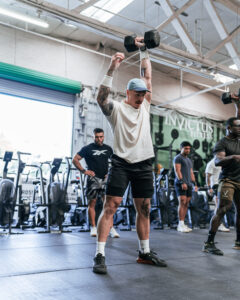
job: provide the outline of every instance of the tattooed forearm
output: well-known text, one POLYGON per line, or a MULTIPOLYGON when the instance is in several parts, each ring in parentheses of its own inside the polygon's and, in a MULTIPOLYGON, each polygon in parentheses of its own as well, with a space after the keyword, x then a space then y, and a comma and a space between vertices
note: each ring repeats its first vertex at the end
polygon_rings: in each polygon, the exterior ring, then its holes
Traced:
POLYGON ((141 206, 141 210, 143 215, 147 218, 149 218, 150 214, 149 207, 149 203, 147 203, 147 199, 145 198, 144 198, 142 203, 141 206))
POLYGON ((109 101, 106 103, 105 103, 101 106, 100 106, 102 111, 106 116, 110 116, 112 112, 113 108, 113 101, 109 100, 111 101, 109 101))
POLYGON ((110 92, 110 88, 105 86, 101 85, 99 89, 99 90, 97 98, 98 103, 102 111, 106 116, 110 116, 112 112, 113 108, 113 101, 109 100, 108 101, 108 96, 110 92))
POLYGON ((110 92, 110 88, 102 85, 100 85, 99 91, 98 93, 97 100, 100 105, 104 103, 104 101, 106 101, 110 92))

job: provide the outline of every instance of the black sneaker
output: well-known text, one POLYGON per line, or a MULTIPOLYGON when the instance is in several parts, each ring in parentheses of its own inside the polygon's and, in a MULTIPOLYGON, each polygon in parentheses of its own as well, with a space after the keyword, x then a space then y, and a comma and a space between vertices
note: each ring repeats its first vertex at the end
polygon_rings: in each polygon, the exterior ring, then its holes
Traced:
POLYGON ((107 268, 105 264, 105 257, 100 253, 99 253, 94 257, 93 272, 95 273, 102 274, 106 274, 107 272, 107 268))
POLYGON ((216 247, 214 242, 206 242, 205 241, 204 246, 202 250, 204 252, 210 253, 216 255, 223 256, 224 254, 221 250, 216 247))
POLYGON ((158 258, 156 253, 152 251, 149 252, 145 254, 139 251, 139 254, 137 259, 137 263, 147 264, 154 265, 160 267, 167 267, 167 265, 165 261, 158 258))
POLYGON ((237 241, 236 239, 235 244, 233 247, 233 249, 238 250, 240 250, 240 241, 237 241))

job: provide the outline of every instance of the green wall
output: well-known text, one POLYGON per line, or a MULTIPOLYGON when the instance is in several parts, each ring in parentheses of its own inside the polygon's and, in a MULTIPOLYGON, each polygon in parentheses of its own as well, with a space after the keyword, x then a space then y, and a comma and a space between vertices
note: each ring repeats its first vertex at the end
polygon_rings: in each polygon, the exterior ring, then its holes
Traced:
MULTIPOLYGON (((189 141, 192 145, 195 140, 199 141, 200 145, 199 149, 195 150, 196 153, 201 156, 203 165, 199 171, 200 175, 199 180, 201 179, 201 183, 204 184, 204 176, 206 164, 212 157, 212 150, 215 144, 219 139, 223 137, 225 133, 223 124, 219 122, 214 121, 204 118, 200 118, 191 116, 172 110, 165 110, 159 113, 155 112, 151 114, 151 127, 153 143, 155 149, 161 147, 165 147, 169 146, 173 139, 171 135, 172 130, 175 129, 177 130, 179 135, 177 139, 176 138, 172 144, 172 149, 176 150, 180 150, 180 143, 183 141, 189 141), (158 134, 161 130, 163 137, 163 142, 160 146, 158 143, 158 134), (207 153, 203 152, 203 142, 208 142, 207 153)), ((169 149, 165 150, 158 150, 156 153, 155 163, 160 163, 163 167, 168 169, 170 166, 170 153, 169 149)), ((172 155, 173 159, 176 154, 177 153, 173 151, 172 155)), ((172 166, 172 160, 171 162, 171 168, 172 166)))

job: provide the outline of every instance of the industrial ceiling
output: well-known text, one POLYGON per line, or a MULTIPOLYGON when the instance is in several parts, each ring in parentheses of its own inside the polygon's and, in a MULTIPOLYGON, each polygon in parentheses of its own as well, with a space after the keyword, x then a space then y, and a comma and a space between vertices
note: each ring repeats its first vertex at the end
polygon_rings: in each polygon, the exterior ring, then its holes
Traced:
MULTIPOLYGON (((153 62, 154 69, 189 82, 203 89, 208 89, 214 92, 221 91, 231 83, 240 81, 240 1, 234 0, 120 0, 52 0, 46 1, 40 0, 0 0, 0 25, 22 29, 49 37, 60 39, 75 44, 95 45, 100 52, 103 47, 116 49, 120 51, 124 51, 127 56, 131 55, 125 52, 123 45, 124 36, 134 33, 141 35, 147 30, 156 29, 160 32, 161 43, 158 48, 151 50, 151 58, 153 62), (20 20, 11 15, 7 15, 6 11, 29 17, 46 22, 47 26, 43 27, 32 24, 28 21, 20 20)), ((129 62, 137 63, 138 58, 133 55, 129 62)))

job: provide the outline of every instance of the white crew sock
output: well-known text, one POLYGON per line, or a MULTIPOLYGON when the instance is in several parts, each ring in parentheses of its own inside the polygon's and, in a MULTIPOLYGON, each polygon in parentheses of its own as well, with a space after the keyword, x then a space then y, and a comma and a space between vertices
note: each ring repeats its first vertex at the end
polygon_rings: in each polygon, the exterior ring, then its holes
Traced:
POLYGON ((139 249, 142 253, 146 254, 144 253, 148 253, 150 252, 149 239, 147 240, 139 240, 139 249))
POLYGON ((184 221, 179 221, 179 225, 184 226, 184 221))
POLYGON ((105 256, 105 248, 106 242, 98 242, 97 240, 96 247, 96 256, 99 252, 100 253, 104 256, 105 256))

